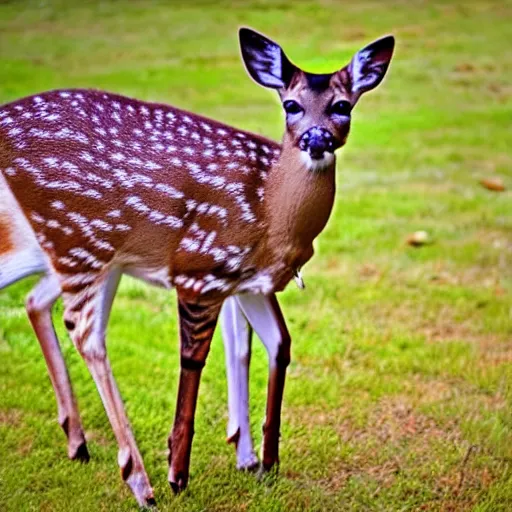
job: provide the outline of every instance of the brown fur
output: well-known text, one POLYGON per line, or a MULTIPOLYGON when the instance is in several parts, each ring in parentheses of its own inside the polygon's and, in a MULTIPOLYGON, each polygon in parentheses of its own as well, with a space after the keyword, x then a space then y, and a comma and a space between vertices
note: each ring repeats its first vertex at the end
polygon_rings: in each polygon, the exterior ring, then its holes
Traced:
POLYGON ((14 249, 14 245, 11 237, 11 233, 9 225, 9 220, 7 216, 0 216, 0 254, 10 253, 14 249))

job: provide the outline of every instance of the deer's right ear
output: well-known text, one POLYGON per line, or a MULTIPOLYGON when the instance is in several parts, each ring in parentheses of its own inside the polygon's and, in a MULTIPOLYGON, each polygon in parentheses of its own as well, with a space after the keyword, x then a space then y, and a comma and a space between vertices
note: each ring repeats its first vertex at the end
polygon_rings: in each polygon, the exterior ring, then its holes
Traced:
POLYGON ((264 36, 248 28, 240 28, 239 35, 242 57, 248 72, 253 79, 259 84, 265 87, 277 89, 288 87, 296 68, 288 59, 282 50, 280 46, 264 36))

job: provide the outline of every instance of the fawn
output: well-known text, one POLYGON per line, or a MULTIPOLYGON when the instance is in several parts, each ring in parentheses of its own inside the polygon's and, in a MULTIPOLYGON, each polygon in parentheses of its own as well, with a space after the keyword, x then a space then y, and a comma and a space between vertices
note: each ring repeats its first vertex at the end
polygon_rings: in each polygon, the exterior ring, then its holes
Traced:
POLYGON ((237 467, 248 468, 257 464, 250 437, 247 406, 249 321, 266 346, 270 363, 267 406, 261 462, 265 470, 277 463, 281 406, 286 368, 290 360, 290 339, 276 296, 313 255, 312 242, 325 226, 333 205, 335 189, 335 151, 346 142, 353 108, 361 94, 378 86, 386 73, 394 48, 393 36, 383 37, 358 52, 347 66, 332 74, 310 74, 293 65, 278 45, 260 34, 243 27, 239 33, 242 57, 249 74, 260 85, 277 90, 287 118, 282 146, 266 139, 166 105, 148 103, 96 90, 60 90, 43 93, 0 106, 0 289, 35 272, 43 276, 26 300, 27 312, 42 349, 57 399, 59 421, 67 436, 69 458, 87 461, 89 456, 77 406, 51 318, 52 306, 59 297, 63 298, 65 327, 95 381, 119 446, 118 460, 122 476, 141 506, 154 504, 153 492, 127 418, 106 352, 105 332, 111 307, 121 275, 126 273, 153 284, 177 290, 181 349, 181 368, 175 420, 169 439, 169 482, 175 492, 186 488, 199 382, 214 331, 224 300, 223 323, 228 369, 230 416, 228 436, 237 443, 237 467))

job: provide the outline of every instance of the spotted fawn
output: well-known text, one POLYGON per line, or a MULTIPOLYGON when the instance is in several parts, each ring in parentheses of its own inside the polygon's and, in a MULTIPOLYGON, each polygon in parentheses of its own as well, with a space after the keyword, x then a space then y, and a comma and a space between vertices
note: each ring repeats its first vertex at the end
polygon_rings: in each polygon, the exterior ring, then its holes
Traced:
POLYGON ((153 492, 123 406, 106 353, 105 332, 111 307, 122 273, 177 292, 181 348, 181 369, 175 419, 169 439, 169 482, 175 492, 186 488, 199 382, 221 308, 228 375, 229 407, 228 438, 236 443, 238 468, 252 468, 258 464, 251 441, 248 412, 248 375, 251 329, 257 331, 269 354, 268 395, 262 447, 262 469, 267 470, 277 463, 281 408, 286 368, 290 360, 290 337, 275 295, 293 279, 313 254, 313 242, 329 218, 335 195, 335 150, 346 144, 352 111, 361 94, 376 87, 384 77, 393 53, 394 38, 387 36, 358 51, 347 66, 331 74, 310 74, 293 65, 278 45, 260 34, 243 27, 239 34, 243 61, 251 77, 259 84, 277 91, 285 112, 286 124, 282 144, 167 105, 144 102, 97 90, 58 90, 34 95, 0 107, 0 289, 33 273, 43 276, 25 301, 27 312, 42 349, 57 399, 59 421, 67 436, 69 458, 86 461, 89 457, 80 417, 51 316, 52 305, 62 296, 65 327, 96 383, 119 446, 118 460, 122 476, 141 506, 154 504, 153 492))

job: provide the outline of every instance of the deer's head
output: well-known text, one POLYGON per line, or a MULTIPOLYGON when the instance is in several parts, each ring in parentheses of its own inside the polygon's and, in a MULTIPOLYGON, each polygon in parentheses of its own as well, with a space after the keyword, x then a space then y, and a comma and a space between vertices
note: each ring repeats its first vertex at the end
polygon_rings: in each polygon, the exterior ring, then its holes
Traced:
POLYGON ((377 40, 356 53, 349 64, 337 71, 327 74, 316 74, 305 72, 290 62, 279 45, 258 33, 246 28, 241 28, 239 32, 242 56, 249 75, 260 85, 277 90, 286 114, 286 131, 283 144, 299 150, 303 161, 309 170, 320 170, 330 165, 334 160, 334 151, 345 144, 350 128, 352 110, 362 94, 376 87, 382 80, 388 68, 394 50, 394 37, 388 36, 377 40))

